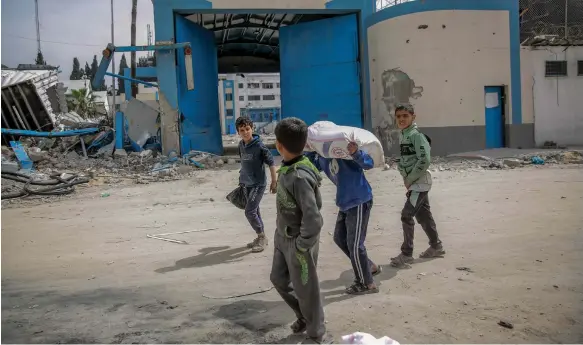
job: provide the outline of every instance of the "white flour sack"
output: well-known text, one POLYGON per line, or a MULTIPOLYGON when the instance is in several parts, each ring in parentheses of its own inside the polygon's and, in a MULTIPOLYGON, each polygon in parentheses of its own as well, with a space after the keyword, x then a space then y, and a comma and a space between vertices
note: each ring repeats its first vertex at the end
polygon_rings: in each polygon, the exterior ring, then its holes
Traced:
POLYGON ((346 126, 339 126, 329 121, 319 121, 308 127, 308 135, 306 151, 316 151, 321 157, 351 160, 353 160, 347 150, 348 143, 353 142, 357 143, 359 149, 369 154, 374 159, 374 167, 384 167, 384 155, 381 143, 374 134, 364 129, 346 126))

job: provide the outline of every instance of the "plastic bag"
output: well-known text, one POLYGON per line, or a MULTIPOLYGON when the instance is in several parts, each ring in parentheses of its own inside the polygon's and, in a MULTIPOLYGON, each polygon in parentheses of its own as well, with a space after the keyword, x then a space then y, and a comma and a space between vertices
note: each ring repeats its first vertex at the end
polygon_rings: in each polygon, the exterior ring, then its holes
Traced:
POLYGON ((373 133, 361 128, 345 126, 340 126, 328 121, 319 121, 308 127, 308 131, 307 146, 306 150, 311 151, 316 151, 321 157, 352 160, 352 157, 348 154, 347 147, 348 143, 354 142, 358 145, 359 149, 369 154, 374 162, 374 167, 384 167, 384 154, 382 146, 379 140, 373 133))
POLYGON ((389 337, 385 336, 381 338, 377 339, 373 336, 367 333, 360 332, 356 332, 349 335, 342 336, 342 341, 344 344, 367 345, 401 345, 397 341, 389 337))
POLYGON ((245 209, 246 207, 247 200, 245 195, 244 186, 239 186, 231 192, 226 196, 226 199, 232 203, 235 206, 240 209, 245 209))

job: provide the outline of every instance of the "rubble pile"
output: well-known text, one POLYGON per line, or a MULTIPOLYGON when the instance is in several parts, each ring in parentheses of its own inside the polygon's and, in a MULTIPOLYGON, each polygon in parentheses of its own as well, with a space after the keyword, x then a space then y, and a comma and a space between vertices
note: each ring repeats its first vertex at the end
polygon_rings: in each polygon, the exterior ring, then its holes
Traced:
MULTIPOLYGON (((468 159, 453 157, 444 157, 434 156, 429 170, 433 172, 444 171, 477 171, 482 170, 511 169, 525 166, 536 165, 577 164, 583 164, 583 154, 579 151, 554 151, 544 151, 520 155, 514 158, 492 159, 486 157, 482 157, 478 159, 468 159)), ((386 169, 397 169, 398 157, 386 157, 387 165, 386 169)))
MULTIPOLYGON (((191 176, 197 171, 203 169, 220 169, 238 162, 235 158, 219 156, 203 152, 193 151, 181 157, 175 152, 171 152, 168 156, 162 155, 159 151, 147 149, 136 152, 128 152, 124 150, 114 150, 114 140, 109 140, 108 144, 95 145, 96 138, 102 138, 107 129, 94 137, 34 138, 21 138, 20 142, 33 165, 33 169, 23 169, 24 164, 20 164, 12 148, 2 146, 2 171, 23 174, 34 174, 35 181, 58 176, 64 173, 94 180, 98 180, 105 184, 132 183, 145 184, 153 182, 177 180, 191 176), (85 152, 80 140, 84 140, 85 152)), ((10 193, 22 188, 9 181, 3 177, 3 192, 10 193)))

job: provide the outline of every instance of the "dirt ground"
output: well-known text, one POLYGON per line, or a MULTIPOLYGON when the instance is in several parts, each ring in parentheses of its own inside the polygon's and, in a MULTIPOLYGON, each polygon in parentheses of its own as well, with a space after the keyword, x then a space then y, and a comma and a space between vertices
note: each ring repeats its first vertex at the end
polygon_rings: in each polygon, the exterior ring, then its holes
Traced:
MULTIPOLYGON (((35 206, 14 204, 2 211, 2 343, 295 343, 302 340, 289 334, 288 327, 294 316, 274 290, 245 297, 226 299, 210 299, 269 288, 272 245, 264 253, 252 254, 243 246, 254 236, 241 211, 228 204, 224 197, 235 185, 237 170, 218 172, 205 170, 189 180, 143 185, 79 188, 73 197, 35 206), (167 236, 189 244, 177 244, 149 238, 145 235, 216 227, 214 231, 167 236), (100 197, 105 190, 110 197, 100 197)), ((331 234, 335 219, 334 188, 328 180, 323 187, 325 227, 321 237, 319 269, 329 333, 339 342, 340 336, 357 331, 389 336, 403 343, 583 343, 583 165, 531 167, 510 170, 448 171, 433 173, 435 182, 431 197, 432 207, 447 254, 444 258, 415 262, 410 269, 398 270, 386 266, 379 278, 381 293, 356 297, 343 295, 344 286, 353 280, 349 262, 334 245, 331 234), (500 319, 513 323, 513 330, 498 325, 500 319)), ((395 170, 376 170, 368 174, 376 196, 367 241, 370 258, 385 266, 398 251, 402 240, 400 214, 405 191, 395 170)), ((262 205, 268 236, 272 238, 275 218, 274 195, 265 195, 262 205)), ((427 240, 420 228, 415 242, 417 255, 427 247, 427 240)))

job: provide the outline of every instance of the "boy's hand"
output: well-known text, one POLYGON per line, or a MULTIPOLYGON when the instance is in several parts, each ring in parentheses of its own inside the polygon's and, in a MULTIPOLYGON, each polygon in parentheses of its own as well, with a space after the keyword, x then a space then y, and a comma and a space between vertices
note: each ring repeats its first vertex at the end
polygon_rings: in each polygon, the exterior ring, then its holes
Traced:
POLYGON ((350 142, 347 147, 347 149, 350 155, 353 155, 358 149, 358 145, 354 142, 350 142))
POLYGON ((271 182, 270 187, 270 192, 273 194, 275 194, 277 190, 277 180, 276 182, 275 180, 271 182))

